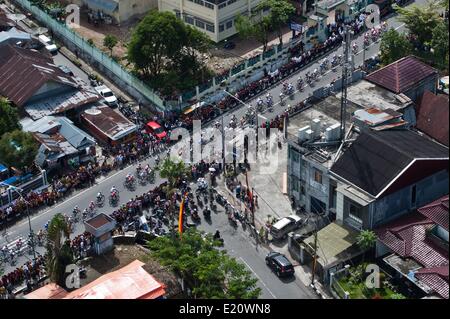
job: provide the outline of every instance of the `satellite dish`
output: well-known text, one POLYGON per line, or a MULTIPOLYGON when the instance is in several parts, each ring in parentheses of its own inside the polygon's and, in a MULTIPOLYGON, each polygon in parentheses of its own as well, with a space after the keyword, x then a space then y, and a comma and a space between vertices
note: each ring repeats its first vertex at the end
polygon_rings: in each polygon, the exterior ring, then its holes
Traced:
POLYGON ((95 108, 88 109, 84 112, 87 114, 94 116, 98 115, 102 113, 100 109, 99 111, 99 109, 94 107, 95 108))
POLYGON ((32 32, 33 35, 40 35, 44 34, 48 32, 48 29, 44 27, 38 27, 32 30, 32 32))
POLYGON ((16 24, 21 21, 27 18, 26 17, 24 14, 7 14, 8 19, 9 19, 15 22, 16 24))

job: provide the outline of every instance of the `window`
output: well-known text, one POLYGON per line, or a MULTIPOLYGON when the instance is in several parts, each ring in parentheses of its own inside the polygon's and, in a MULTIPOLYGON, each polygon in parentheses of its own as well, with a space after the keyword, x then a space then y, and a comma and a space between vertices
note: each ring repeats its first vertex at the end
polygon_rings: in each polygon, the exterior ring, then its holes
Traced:
POLYGON ((413 185, 411 189, 411 207, 414 208, 416 207, 416 185, 413 185))
POLYGON ((352 203, 349 203, 349 217, 356 221, 360 223, 362 223, 362 208, 352 203))
POLYGON ((292 189, 294 192, 298 192, 299 190, 298 179, 294 177, 292 180, 292 189))
POLYGON ((175 12, 176 17, 179 19, 181 18, 181 15, 180 11, 176 10, 174 10, 175 12))
POLYGON ((206 24, 206 30, 213 33, 215 32, 215 26, 211 24, 206 24))
POLYGON ((320 184, 322 184, 322 172, 319 170, 314 168, 314 181, 320 184))
POLYGON ((227 22, 226 25, 226 29, 228 29, 232 28, 233 24, 233 21, 231 20, 227 22))
POLYGON ((186 16, 184 18, 185 22, 189 24, 194 25, 194 19, 192 17, 186 16))
POLYGON ((218 8, 221 9, 227 6, 226 2, 221 4, 220 4, 218 8))
POLYGON ((225 29, 224 24, 220 24, 219 27, 219 32, 223 32, 225 29))
POLYGON ((230 5, 236 2, 238 0, 230 0, 226 3, 229 5, 230 5))
POLYGON ((200 5, 204 6, 204 4, 203 0, 194 0, 195 3, 200 5))
POLYGON ((209 8, 210 9, 214 9, 214 5, 210 3, 205 1, 204 4, 205 2, 205 7, 209 8))
POLYGON ((301 195, 305 195, 306 192, 305 191, 304 183, 302 180, 300 187, 300 191, 301 195))
POLYGON ((205 27, 205 23, 201 21, 197 20, 196 19, 195 24, 196 26, 202 29, 206 28, 205 27))

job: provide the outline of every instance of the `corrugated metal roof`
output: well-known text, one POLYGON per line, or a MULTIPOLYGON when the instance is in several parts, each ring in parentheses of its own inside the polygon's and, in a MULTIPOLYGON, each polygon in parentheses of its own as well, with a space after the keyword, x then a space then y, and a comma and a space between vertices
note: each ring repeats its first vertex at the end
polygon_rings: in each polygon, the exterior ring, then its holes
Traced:
MULTIPOLYGON (((0 94, 6 97, 18 106, 24 106, 27 102, 35 93, 39 89, 45 84, 49 82, 54 82, 77 89, 79 85, 74 79, 64 73, 61 69, 54 65, 52 60, 39 52, 8 45, 2 48, 0 55, 0 94)), ((72 102, 70 105, 75 104, 72 102)))
POLYGON ((72 121, 64 117, 58 117, 57 120, 61 126, 59 132, 70 144, 76 148, 78 148, 84 144, 95 144, 95 139, 74 125, 72 121))
POLYGON ((436 95, 429 91, 425 91, 416 106, 416 115, 417 121, 416 128, 444 145, 449 146, 449 96, 442 94, 436 95))
POLYGON ((56 119, 54 116, 46 116, 42 118, 35 121, 29 118, 23 119, 20 121, 22 128, 23 131, 28 132, 32 132, 32 133, 36 132, 40 133, 45 134, 52 130, 61 126, 61 125, 56 119))
POLYGON ((19 41, 31 41, 31 35, 25 32, 19 30, 15 28, 11 28, 10 30, 0 32, 0 44, 4 42, 8 41, 11 39, 15 39, 19 41))
POLYGON ((113 141, 118 140, 123 137, 133 132, 137 129, 136 125, 134 124, 121 114, 115 111, 107 106, 97 106, 99 107, 94 107, 82 113, 82 117, 96 127, 113 141))
POLYGON ((368 75, 365 79, 371 82, 398 94, 406 92, 415 85, 426 78, 432 75, 438 76, 438 71, 432 67, 424 63, 415 57, 413 56, 407 56, 392 63, 368 75))

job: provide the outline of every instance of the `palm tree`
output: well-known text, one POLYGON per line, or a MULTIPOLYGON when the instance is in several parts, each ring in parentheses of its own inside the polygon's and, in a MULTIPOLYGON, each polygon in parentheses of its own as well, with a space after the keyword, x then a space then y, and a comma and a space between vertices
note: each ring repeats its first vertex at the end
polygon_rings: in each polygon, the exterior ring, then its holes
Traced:
POLYGON ((364 262, 365 252, 368 250, 374 247, 376 243, 377 239, 376 233, 370 230, 364 230, 359 233, 359 234, 357 238, 357 243, 359 246, 364 252, 363 256, 363 260, 364 262))
POLYGON ((174 161, 169 158, 167 158, 159 165, 158 169, 160 172, 160 177, 168 179, 168 184, 165 188, 165 192, 168 199, 170 200, 169 215, 171 217, 172 225, 172 230, 174 226, 175 215, 173 211, 174 209, 175 203, 173 199, 173 196, 177 189, 177 185, 180 178, 187 177, 189 171, 185 164, 181 160, 177 162, 174 161))
POLYGON ((46 271, 51 281, 62 286, 64 285, 64 278, 66 266, 73 263, 73 256, 70 247, 70 229, 63 215, 59 213, 53 217, 48 227, 47 242, 46 271))

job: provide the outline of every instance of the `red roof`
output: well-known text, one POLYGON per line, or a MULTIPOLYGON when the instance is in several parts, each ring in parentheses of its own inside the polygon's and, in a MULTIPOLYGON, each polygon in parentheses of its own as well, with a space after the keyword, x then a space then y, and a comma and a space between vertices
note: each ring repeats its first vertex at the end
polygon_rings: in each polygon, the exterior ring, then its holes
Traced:
POLYGON ((368 75, 365 79, 366 80, 384 88, 397 94, 406 92, 416 84, 428 77, 432 75, 437 75, 438 71, 432 67, 422 62, 413 56, 407 56, 392 63, 368 75))
POLYGON ((449 99, 447 95, 441 94, 436 95, 429 91, 425 91, 419 100, 416 107, 416 115, 417 123, 416 128, 444 145, 449 146, 449 99))
POLYGON ((419 280, 424 279, 423 282, 433 289, 444 298, 448 298, 448 270, 446 273, 443 269, 449 267, 448 260, 448 252, 427 238, 427 230, 433 227, 435 223, 419 213, 415 212, 383 226, 375 231, 380 241, 395 253, 404 258, 411 258, 423 266, 423 270, 416 275, 419 280))
POLYGON ((419 214, 420 213, 435 223, 439 225, 448 231, 449 231, 449 195, 446 195, 433 202, 418 209, 419 214))

